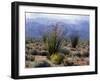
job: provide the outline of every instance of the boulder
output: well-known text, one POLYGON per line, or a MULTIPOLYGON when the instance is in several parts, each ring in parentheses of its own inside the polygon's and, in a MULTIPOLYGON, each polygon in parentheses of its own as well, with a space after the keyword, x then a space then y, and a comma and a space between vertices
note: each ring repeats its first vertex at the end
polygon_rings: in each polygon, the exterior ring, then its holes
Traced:
POLYGON ((44 50, 42 50, 41 53, 42 56, 48 56, 49 52, 44 50))
POLYGON ((64 48, 60 48, 59 51, 61 53, 65 54, 65 55, 70 53, 70 49, 69 49, 65 47, 64 48))

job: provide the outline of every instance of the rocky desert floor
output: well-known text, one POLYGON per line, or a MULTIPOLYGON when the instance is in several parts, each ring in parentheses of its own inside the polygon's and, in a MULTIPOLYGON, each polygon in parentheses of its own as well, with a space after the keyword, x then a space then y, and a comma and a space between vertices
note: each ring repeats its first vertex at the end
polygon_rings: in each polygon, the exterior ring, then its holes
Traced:
POLYGON ((51 55, 53 56, 49 56, 48 57, 49 53, 46 47, 43 42, 39 41, 30 40, 26 40, 25 45, 25 66, 26 68, 30 68, 45 67, 56 67, 71 66, 82 66, 89 65, 89 45, 88 41, 80 41, 77 46, 76 48, 72 48, 70 41, 64 41, 62 45, 57 54, 51 55), (49 59, 49 57, 51 58, 53 59, 49 59))

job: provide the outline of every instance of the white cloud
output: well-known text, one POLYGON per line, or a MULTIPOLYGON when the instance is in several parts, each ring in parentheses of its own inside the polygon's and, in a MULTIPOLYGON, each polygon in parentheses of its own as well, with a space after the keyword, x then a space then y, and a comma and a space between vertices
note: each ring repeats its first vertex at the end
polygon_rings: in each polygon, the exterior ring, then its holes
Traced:
POLYGON ((68 21, 70 23, 77 24, 78 22, 85 21, 89 21, 89 16, 87 15, 73 15, 67 14, 69 15, 65 14, 67 15, 63 14, 59 15, 61 14, 53 14, 39 13, 26 13, 26 19, 31 19, 29 20, 34 19, 32 20, 39 18, 44 18, 51 19, 55 19, 59 21, 59 20, 68 21))

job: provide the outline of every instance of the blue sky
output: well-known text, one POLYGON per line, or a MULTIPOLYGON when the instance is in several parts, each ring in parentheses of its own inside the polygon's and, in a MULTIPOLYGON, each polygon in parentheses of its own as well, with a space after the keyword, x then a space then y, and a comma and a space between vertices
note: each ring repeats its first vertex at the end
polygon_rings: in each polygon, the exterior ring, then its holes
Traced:
POLYGON ((76 32, 77 31, 79 32, 81 40, 82 39, 89 39, 89 16, 87 15, 78 15, 62 14, 48 14, 44 13, 46 14, 42 13, 26 13, 25 17, 26 16, 25 32, 26 36, 27 37, 32 38, 41 37, 42 34, 41 35, 41 30, 43 34, 44 31, 46 30, 50 30, 52 25, 58 24, 59 22, 59 24, 63 30, 67 32, 66 34, 69 35, 76 32))

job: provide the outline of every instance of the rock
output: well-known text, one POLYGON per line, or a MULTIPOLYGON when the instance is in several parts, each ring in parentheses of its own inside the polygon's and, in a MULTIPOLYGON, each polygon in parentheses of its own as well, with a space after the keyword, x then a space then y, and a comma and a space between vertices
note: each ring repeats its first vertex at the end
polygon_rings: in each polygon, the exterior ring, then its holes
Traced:
POLYGON ((85 51, 83 55, 85 57, 89 57, 89 52, 87 51, 85 51))
POLYGON ((77 63, 77 65, 87 65, 87 62, 83 60, 78 60, 77 63))
POLYGON ((36 61, 32 63, 33 67, 50 67, 51 66, 47 61, 43 61, 39 62, 36 61))
POLYGON ((40 47, 39 46, 38 51, 41 51, 43 49, 40 47))
POLYGON ((49 52, 44 50, 42 50, 41 53, 42 56, 48 56, 49 52))
POLYGON ((25 58, 25 60, 30 61, 34 61, 35 57, 36 56, 30 55, 26 55, 25 58))
POLYGON ((81 55, 84 57, 89 57, 89 51, 87 50, 81 50, 81 55))
POLYGON ((73 60, 73 59, 69 57, 65 57, 64 61, 63 59, 64 65, 65 66, 73 66, 74 65, 73 60))
POLYGON ((89 62, 89 58, 87 57, 83 59, 86 61, 89 62))
POLYGON ((42 50, 47 50, 46 46, 44 45, 41 46, 42 50))
POLYGON ((30 44, 26 44, 25 47, 28 49, 32 49, 33 47, 33 43, 28 43, 30 44))
POLYGON ((69 54, 70 53, 70 49, 69 49, 65 47, 60 49, 59 48, 59 52, 65 54, 69 54))
POLYGON ((38 54, 37 50, 33 49, 31 54, 33 55, 37 55, 38 54))
POLYGON ((71 47, 71 44, 68 44, 67 47, 71 47))
POLYGON ((81 57, 81 53, 78 51, 72 51, 72 55, 76 56, 81 57))
POLYGON ((39 47, 40 46, 35 46, 35 50, 36 48, 38 51, 39 47))
POLYGON ((71 48, 71 51, 76 51, 78 49, 74 48, 71 48))
POLYGON ((35 61, 38 62, 46 61, 47 59, 47 57, 46 56, 36 55, 35 57, 35 61))

